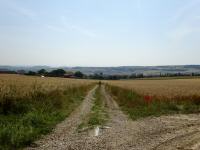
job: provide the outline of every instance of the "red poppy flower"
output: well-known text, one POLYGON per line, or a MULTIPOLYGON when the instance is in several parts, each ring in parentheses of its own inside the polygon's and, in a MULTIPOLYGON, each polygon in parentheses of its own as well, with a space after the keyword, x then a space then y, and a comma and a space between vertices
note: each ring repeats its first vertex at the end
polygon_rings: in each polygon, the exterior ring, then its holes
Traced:
POLYGON ((152 96, 147 95, 145 96, 144 97, 144 101, 148 104, 150 104, 152 101, 152 96))

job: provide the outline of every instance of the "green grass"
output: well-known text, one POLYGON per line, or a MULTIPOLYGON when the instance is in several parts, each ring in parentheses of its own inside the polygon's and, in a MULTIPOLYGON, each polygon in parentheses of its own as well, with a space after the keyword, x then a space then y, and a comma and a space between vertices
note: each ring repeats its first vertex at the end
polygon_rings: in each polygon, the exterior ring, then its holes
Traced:
POLYGON ((38 89, 33 92, 25 97, 16 97, 15 95, 9 94, 7 96, 1 97, 0 102, 0 149, 4 150, 15 149, 19 149, 26 146, 30 144, 35 140, 39 138, 42 134, 46 134, 50 132, 54 128, 56 124, 63 120, 80 104, 87 92, 92 86, 84 86, 82 87, 78 87, 68 88, 65 90, 56 90, 49 92, 44 92, 38 89))
POLYGON ((104 96, 103 98, 101 91, 101 87, 100 86, 96 89, 95 96, 94 105, 91 110, 91 111, 86 118, 87 118, 84 122, 79 125, 78 129, 81 129, 85 127, 92 128, 96 126, 101 126, 105 124, 108 117, 108 115, 105 109, 105 104, 103 100, 104 96))
POLYGON ((107 89, 116 101, 123 111, 129 115, 133 120, 150 116, 159 116, 169 114, 185 113, 183 114, 192 113, 196 113, 200 112, 200 99, 195 99, 191 100, 187 99, 172 100, 168 100, 162 99, 164 100, 160 100, 152 99, 148 104, 145 100, 144 97, 131 90, 129 90, 118 87, 107 85, 106 87, 107 89))

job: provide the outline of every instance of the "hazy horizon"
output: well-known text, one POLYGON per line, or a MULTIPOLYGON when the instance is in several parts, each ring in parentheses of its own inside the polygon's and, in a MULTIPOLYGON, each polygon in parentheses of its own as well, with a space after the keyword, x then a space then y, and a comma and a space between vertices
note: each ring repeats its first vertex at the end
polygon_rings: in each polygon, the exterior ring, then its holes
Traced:
POLYGON ((4 66, 17 67, 35 67, 39 66, 54 67, 151 67, 166 66, 200 66, 200 64, 171 64, 155 65, 112 65, 108 66, 110 65, 105 66, 97 65, 70 65, 72 66, 68 65, 51 65, 41 64, 25 65, 17 65, 19 64, 14 65, 0 64, 0 66, 4 66))
POLYGON ((80 0, 73 1, 63 0, 58 1, 38 0, 0 0, 0 65, 21 66, 51 66, 55 67, 66 66, 72 67, 79 66, 102 67, 133 66, 154 66, 177 65, 196 65, 200 64, 200 52, 199 48, 200 30, 200 0, 171 0, 167 1, 157 0, 127 0, 123 1, 119 0, 103 0, 99 1, 89 0, 84 1, 80 0))

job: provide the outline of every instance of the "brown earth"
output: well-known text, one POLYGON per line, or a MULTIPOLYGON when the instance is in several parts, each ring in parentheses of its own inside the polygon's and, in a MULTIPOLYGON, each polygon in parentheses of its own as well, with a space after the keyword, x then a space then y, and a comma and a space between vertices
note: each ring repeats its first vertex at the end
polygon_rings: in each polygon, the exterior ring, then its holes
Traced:
POLYGON ((104 127, 100 127, 100 131, 99 136, 94 136, 93 130, 82 132, 79 133, 77 129, 78 127, 90 111, 93 105, 94 94, 96 87, 90 91, 85 99, 81 105, 64 121, 56 127, 54 131, 50 134, 44 137, 40 140, 35 142, 36 147, 25 148, 31 150, 35 149, 44 150, 88 150, 105 150, 103 149, 112 150, 151 150, 149 149, 158 150, 175 150, 179 149, 184 150, 196 150, 200 149, 200 114, 178 115, 169 116, 153 117, 149 117, 144 119, 140 119, 136 121, 130 120, 119 108, 117 104, 105 90, 105 86, 102 86, 101 89, 102 94, 107 107, 107 112, 109 116, 109 119, 104 127))

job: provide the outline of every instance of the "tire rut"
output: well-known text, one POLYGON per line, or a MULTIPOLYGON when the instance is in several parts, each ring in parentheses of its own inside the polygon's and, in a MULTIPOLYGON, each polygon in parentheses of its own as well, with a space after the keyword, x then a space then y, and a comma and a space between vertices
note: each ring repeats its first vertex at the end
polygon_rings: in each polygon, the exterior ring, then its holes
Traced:
POLYGON ((178 129, 175 130, 173 134, 172 134, 164 141, 159 144, 155 147, 152 149, 157 150, 161 150, 166 149, 175 150, 179 149, 184 150, 196 150, 200 149, 199 141, 200 139, 200 125, 199 123, 194 125, 188 126, 186 126, 182 128, 178 129))
POLYGON ((106 125, 108 128, 101 129, 100 131, 100 135, 96 137, 94 136, 89 136, 87 132, 77 133, 72 137, 73 139, 70 144, 67 148, 71 150, 95 150, 116 149, 126 149, 130 146, 126 144, 126 143, 130 141, 130 129, 132 130, 129 125, 133 121, 130 121, 126 115, 122 112, 115 101, 106 93, 104 84, 101 87, 101 92, 103 96, 103 99, 106 104, 107 108, 107 112, 109 116, 109 119, 106 125))

